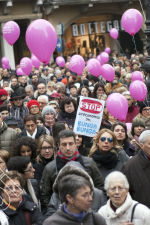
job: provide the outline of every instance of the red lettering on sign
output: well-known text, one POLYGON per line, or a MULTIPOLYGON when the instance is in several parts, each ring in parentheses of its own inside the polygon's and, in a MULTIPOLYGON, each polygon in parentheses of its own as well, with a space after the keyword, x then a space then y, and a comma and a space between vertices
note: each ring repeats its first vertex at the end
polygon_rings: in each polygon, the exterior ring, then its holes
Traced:
POLYGON ((103 108, 103 106, 100 102, 88 99, 83 99, 82 101, 81 99, 80 108, 82 111, 91 113, 98 114, 102 112, 103 108))

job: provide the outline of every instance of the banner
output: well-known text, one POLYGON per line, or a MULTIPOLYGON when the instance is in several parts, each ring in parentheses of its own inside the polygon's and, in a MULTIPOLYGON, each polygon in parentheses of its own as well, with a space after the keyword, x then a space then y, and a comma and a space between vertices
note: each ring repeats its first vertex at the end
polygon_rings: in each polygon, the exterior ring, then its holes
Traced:
POLYGON ((80 100, 78 108, 75 122, 74 127, 74 133, 82 135, 92 137, 98 132, 100 127, 103 114, 104 107, 105 101, 92 98, 84 97, 85 96, 80 96, 80 100))

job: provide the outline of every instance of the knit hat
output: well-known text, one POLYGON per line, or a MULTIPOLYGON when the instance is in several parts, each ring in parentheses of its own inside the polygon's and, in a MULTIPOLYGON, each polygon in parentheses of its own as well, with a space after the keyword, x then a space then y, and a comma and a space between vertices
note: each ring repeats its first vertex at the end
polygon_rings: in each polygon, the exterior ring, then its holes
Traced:
POLYGON ((131 133, 134 137, 135 132, 134 134, 134 128, 140 126, 144 128, 145 128, 145 123, 143 119, 141 118, 135 118, 132 123, 131 133))
POLYGON ((40 106, 37 100, 30 100, 27 105, 27 106, 30 111, 31 106, 36 105, 40 108, 40 106))
POLYGON ((42 117, 44 118, 46 114, 54 114, 52 115, 56 116, 56 113, 53 107, 48 105, 44 107, 42 111, 42 117))
POLYGON ((0 96, 8 96, 8 92, 4 89, 0 89, 0 96))
POLYGON ((144 102, 140 102, 139 105, 140 109, 140 113, 142 113, 143 109, 146 107, 150 107, 150 101, 145 100, 144 102))

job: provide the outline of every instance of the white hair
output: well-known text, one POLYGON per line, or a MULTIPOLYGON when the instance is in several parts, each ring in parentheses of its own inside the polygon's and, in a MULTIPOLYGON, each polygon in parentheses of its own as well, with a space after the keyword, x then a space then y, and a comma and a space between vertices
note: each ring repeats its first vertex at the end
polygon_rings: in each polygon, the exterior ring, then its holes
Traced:
POLYGON ((33 92, 34 90, 32 85, 28 85, 25 87, 25 91, 28 89, 32 90, 33 92))
POLYGON ((131 96, 130 92, 128 91, 126 91, 122 93, 123 96, 127 96, 127 95, 131 96))
POLYGON ((128 181, 126 177, 122 172, 118 171, 113 171, 115 172, 112 172, 106 176, 104 184, 104 189, 107 191, 109 189, 109 185, 111 180, 116 180, 114 179, 118 178, 123 181, 124 181, 125 185, 125 188, 129 189, 129 185, 128 181))
POLYGON ((40 95, 37 99, 37 101, 42 100, 40 99, 44 99, 47 104, 48 104, 49 101, 48 96, 44 95, 40 95))
POLYGON ((139 141, 140 143, 144 143, 145 142, 147 137, 149 137, 150 139, 150 130, 145 130, 147 131, 143 131, 139 137, 139 141))

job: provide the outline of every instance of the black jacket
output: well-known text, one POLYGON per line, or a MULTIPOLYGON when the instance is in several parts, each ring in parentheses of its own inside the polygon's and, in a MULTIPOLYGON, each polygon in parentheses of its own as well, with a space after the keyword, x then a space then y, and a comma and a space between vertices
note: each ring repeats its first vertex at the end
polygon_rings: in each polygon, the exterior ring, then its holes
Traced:
MULTIPOLYGON (((35 139, 37 139, 42 135, 46 134, 46 132, 45 128, 38 126, 37 127, 37 132, 35 136, 35 139)), ((28 136, 27 135, 26 129, 22 129, 24 130, 19 134, 20 137, 24 136, 28 136)))
POLYGON ((41 225, 43 221, 43 217, 41 213, 36 205, 36 204, 29 200, 28 196, 24 195, 22 201, 19 206, 16 210, 13 210, 9 208, 3 203, 4 204, 0 206, 0 209, 4 210, 5 213, 8 217, 9 225, 27 225, 30 223, 26 222, 29 220, 27 219, 28 217, 31 222, 31 224, 37 225, 41 225))

